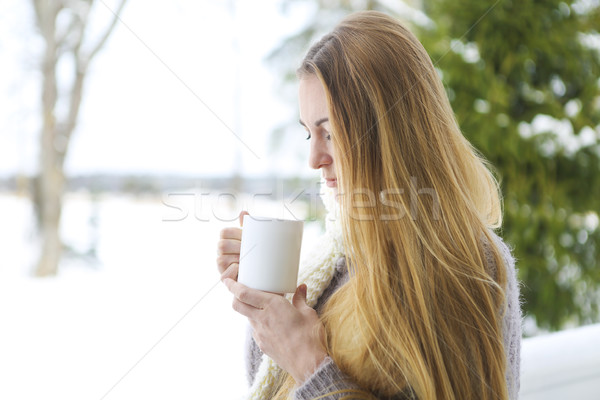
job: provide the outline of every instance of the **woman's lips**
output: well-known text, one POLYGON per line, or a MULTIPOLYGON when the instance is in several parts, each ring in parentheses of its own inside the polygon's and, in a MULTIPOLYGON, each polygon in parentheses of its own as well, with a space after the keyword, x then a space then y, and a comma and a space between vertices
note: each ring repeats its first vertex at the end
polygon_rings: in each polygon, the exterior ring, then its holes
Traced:
POLYGON ((337 179, 326 179, 326 185, 329 187, 337 187, 337 179))

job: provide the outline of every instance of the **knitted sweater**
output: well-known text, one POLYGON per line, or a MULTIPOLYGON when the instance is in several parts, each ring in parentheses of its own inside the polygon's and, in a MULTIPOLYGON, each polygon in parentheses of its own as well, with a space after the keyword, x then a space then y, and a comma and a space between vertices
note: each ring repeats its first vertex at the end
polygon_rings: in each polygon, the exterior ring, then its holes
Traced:
MULTIPOLYGON (((507 363, 507 373, 506 377, 509 397, 511 400, 518 399, 520 366, 521 328, 521 313, 519 299, 519 288, 516 276, 515 261, 505 243, 493 233, 495 244, 501 253, 507 273, 506 298, 507 306, 503 321, 503 337, 507 363)), ((340 370, 331 358, 327 357, 310 377, 294 391, 292 398, 296 400, 309 400, 337 390, 344 389, 358 388, 358 385, 340 370)), ((330 296, 348 280, 348 271, 346 266, 345 257, 340 257, 337 262, 336 269, 330 284, 320 297, 314 308, 319 315, 330 296)), ((247 332, 246 361, 247 377, 250 385, 252 385, 261 362, 262 352, 252 338, 251 327, 247 332)), ((496 269, 489 246, 484 246, 487 265, 489 270, 493 275, 496 269)), ((331 400, 340 399, 344 394, 328 395, 322 399, 331 400)))

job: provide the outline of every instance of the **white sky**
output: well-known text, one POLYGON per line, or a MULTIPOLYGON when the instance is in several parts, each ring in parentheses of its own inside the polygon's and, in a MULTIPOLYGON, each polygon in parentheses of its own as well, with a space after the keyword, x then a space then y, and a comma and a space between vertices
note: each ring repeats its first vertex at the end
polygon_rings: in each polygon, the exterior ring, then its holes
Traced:
MULTIPOLYGON (((197 176, 229 175, 235 170, 236 160, 241 160, 244 175, 286 175, 319 176, 307 167, 308 146, 299 127, 296 134, 286 136, 277 151, 273 152, 269 143, 273 129, 284 123, 296 123, 296 104, 287 104, 279 94, 277 71, 265 63, 265 57, 284 37, 299 30, 313 14, 306 4, 294 4, 282 15, 280 0, 251 1, 187 0, 164 1, 152 0, 129 0, 119 25, 105 48, 94 61, 89 75, 79 120, 66 162, 67 175, 77 175, 95 173, 183 174, 197 176), (237 36, 239 52, 233 50, 237 36)), ((40 120, 40 75, 36 68, 42 48, 41 39, 35 34, 30 1, 0 0, 0 176, 34 173, 36 166, 40 120)), ((555 120, 550 124, 557 133, 555 146, 565 146, 573 151, 598 139, 600 127, 590 128, 582 136, 560 129, 561 121, 555 120)), ((103 26, 112 16, 103 3, 113 8, 117 0, 102 0, 95 8, 95 27, 103 26)), ((397 12, 420 24, 428 23, 417 10, 400 8, 397 12)), ((529 130, 534 133, 542 128, 522 126, 521 132, 529 130)))
MULTIPOLYGON (((306 166, 307 147, 301 130, 284 144, 291 151, 275 156, 269 152, 269 134, 279 123, 295 120, 295 104, 284 104, 277 92, 276 71, 264 62, 265 55, 285 36, 298 30, 309 16, 309 10, 298 6, 282 16, 277 0, 257 2, 237 1, 235 21, 230 8, 231 2, 182 0, 169 2, 130 0, 121 18, 129 28, 119 25, 106 47, 93 63, 77 128, 66 163, 67 173, 73 175, 92 173, 141 173, 205 175, 231 174, 236 157, 242 157, 245 175, 273 173, 318 176, 306 166), (236 90, 236 56, 232 45, 237 34, 239 42, 239 85, 236 90), (234 117, 236 93, 239 93, 240 118, 236 121, 234 117), (244 145, 225 127, 224 123, 243 139, 244 145)), ((29 2, 14 0, 0 0, 0 58, 3 70, 0 79, 0 176, 33 172, 35 168, 39 127, 39 75, 36 71, 36 56, 41 50, 41 42, 32 29, 33 23, 29 2)), ((110 14, 102 4, 97 4, 97 21, 108 20, 110 14)))

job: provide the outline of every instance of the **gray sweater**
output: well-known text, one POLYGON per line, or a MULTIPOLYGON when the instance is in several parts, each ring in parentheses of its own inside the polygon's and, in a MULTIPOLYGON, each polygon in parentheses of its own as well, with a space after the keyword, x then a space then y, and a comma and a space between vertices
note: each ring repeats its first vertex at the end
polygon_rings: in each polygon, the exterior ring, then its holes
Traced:
MULTIPOLYGON (((509 399, 518 399, 520 364, 521 330, 521 312, 519 300, 519 287, 516 276, 515 261, 505 243, 498 236, 493 235, 497 247, 501 251, 507 273, 507 281, 506 294, 507 308, 503 322, 503 336, 507 362, 507 383, 509 399)), ((331 358, 327 357, 316 370, 293 394, 293 400, 306 400, 313 399, 336 390, 358 388, 356 384, 338 368, 331 358)), ((348 280, 348 271, 346 266, 345 257, 338 260, 335 273, 329 286, 323 293, 316 304, 315 309, 319 315, 330 296, 348 280)), ((254 341, 250 330, 248 330, 247 339, 246 369, 249 383, 253 382, 261 360, 262 352, 254 341)), ((493 275, 496 268, 489 246, 484 246, 488 269, 493 275)), ((331 400, 340 399, 344 394, 326 396, 322 399, 331 400)))

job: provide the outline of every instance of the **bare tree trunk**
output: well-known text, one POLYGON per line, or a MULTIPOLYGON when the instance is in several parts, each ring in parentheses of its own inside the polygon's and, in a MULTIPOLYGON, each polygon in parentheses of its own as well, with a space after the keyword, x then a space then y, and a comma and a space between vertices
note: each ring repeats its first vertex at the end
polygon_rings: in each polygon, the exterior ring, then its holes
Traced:
POLYGON ((36 272, 37 276, 46 276, 56 274, 62 246, 59 234, 59 227, 64 177, 61 170, 57 168, 55 155, 56 129, 56 117, 54 112, 57 100, 57 93, 56 66, 58 59, 58 50, 55 36, 56 26, 56 17, 60 9, 56 7, 46 7, 40 11, 39 27, 44 38, 46 45, 42 67, 43 78, 42 91, 42 110, 43 116, 39 165, 40 171, 35 183, 36 194, 33 198, 39 203, 35 205, 38 215, 38 221, 42 240, 41 253, 36 272))
POLYGON ((42 202, 36 206, 40 209, 40 226, 42 241, 41 253, 36 272, 36 275, 43 276, 55 275, 57 272, 62 250, 62 244, 59 232, 65 180, 62 165, 58 165, 57 154, 54 143, 55 143, 56 130, 51 130, 45 125, 42 134, 43 147, 41 149, 40 160, 41 169, 37 181, 39 193, 38 199, 42 202))
POLYGON ((33 202, 37 217, 39 231, 41 235, 41 251, 35 274, 39 276, 48 276, 57 274, 62 251, 62 242, 60 236, 60 222, 65 185, 64 164, 72 134, 75 129, 81 103, 84 83, 89 63, 104 45, 117 24, 126 0, 121 0, 118 8, 114 11, 112 20, 97 41, 85 49, 86 29, 89 22, 89 15, 93 5, 93 0, 68 1, 52 0, 33 0, 37 24, 46 46, 42 66, 42 109, 43 117, 41 133, 41 143, 38 174, 34 182, 33 202), (67 92, 69 107, 66 115, 59 117, 55 114, 58 97, 58 87, 56 67, 60 59, 66 55, 71 58, 74 65, 74 75, 67 92), (65 26, 57 27, 57 18, 60 12, 69 12, 71 18, 65 26))

